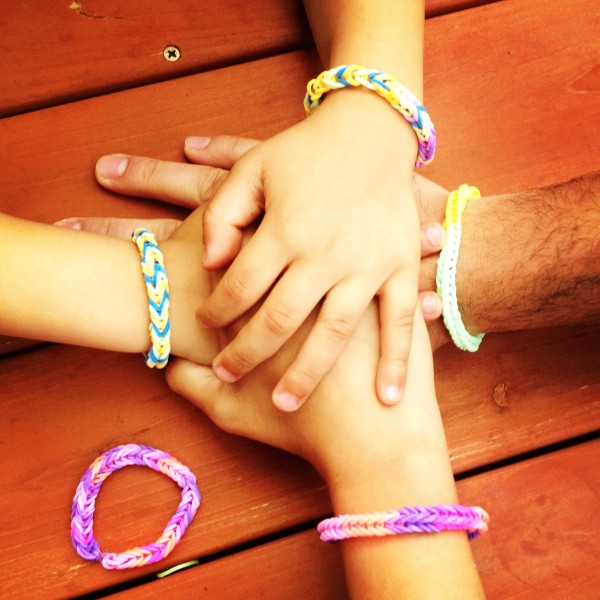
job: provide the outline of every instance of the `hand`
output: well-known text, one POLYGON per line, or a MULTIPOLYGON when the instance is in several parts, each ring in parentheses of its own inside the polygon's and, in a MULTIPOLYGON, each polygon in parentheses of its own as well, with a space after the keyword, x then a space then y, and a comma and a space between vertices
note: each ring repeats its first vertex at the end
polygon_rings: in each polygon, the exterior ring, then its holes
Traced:
MULTIPOLYGON (((236 160, 259 143, 255 140, 226 136, 219 136, 212 139, 197 137, 188 137, 185 147, 188 159, 197 165, 161 161, 149 158, 123 155, 111 155, 103 157, 98 161, 96 172, 99 183, 110 190, 123 194, 159 200, 194 209, 208 200, 221 185, 236 160)), ((413 178, 413 190, 420 218, 421 266, 419 304, 428 326, 433 350, 450 340, 440 318, 441 312, 441 303, 435 292, 435 274, 437 254, 445 241, 445 231, 441 226, 448 192, 440 186, 417 174, 413 178)), ((128 239, 135 228, 142 226, 152 230, 160 241, 166 239, 182 222, 172 219, 148 220, 93 217, 72 217, 56 224, 63 226, 128 239)))
POLYGON ((348 94, 332 94, 314 115, 247 152, 239 159, 205 211, 206 269, 221 268, 234 261, 201 311, 200 318, 207 326, 222 327, 241 315, 267 294, 265 302, 236 337, 215 359, 214 370, 223 381, 234 382, 276 351, 296 330, 315 306, 322 301, 315 326, 273 391, 273 400, 283 410, 295 410, 301 405, 334 362, 373 296, 379 299, 381 330, 381 357, 376 379, 377 396, 387 404, 399 401, 404 384, 418 284, 418 216, 412 193, 412 169, 417 146, 411 130, 381 99, 352 91, 348 94), (264 213, 256 234, 240 253, 240 231, 264 213))

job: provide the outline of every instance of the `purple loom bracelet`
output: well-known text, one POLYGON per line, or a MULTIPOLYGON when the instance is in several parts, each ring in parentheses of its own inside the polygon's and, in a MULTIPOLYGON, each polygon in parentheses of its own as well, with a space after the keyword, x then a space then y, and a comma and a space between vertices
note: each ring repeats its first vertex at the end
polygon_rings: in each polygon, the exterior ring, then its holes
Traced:
POLYGON ((129 444, 116 447, 98 457, 87 470, 79 483, 73 501, 71 517, 71 534, 73 546, 83 559, 100 562, 105 569, 124 569, 147 565, 158 561, 166 557, 180 540, 196 513, 201 501, 201 497, 194 474, 186 467, 169 454, 146 445, 129 444), (182 488, 182 500, 161 536, 157 541, 146 546, 134 548, 121 553, 105 553, 101 551, 93 533, 93 517, 96 499, 103 481, 114 471, 130 465, 145 466, 168 476, 182 488))

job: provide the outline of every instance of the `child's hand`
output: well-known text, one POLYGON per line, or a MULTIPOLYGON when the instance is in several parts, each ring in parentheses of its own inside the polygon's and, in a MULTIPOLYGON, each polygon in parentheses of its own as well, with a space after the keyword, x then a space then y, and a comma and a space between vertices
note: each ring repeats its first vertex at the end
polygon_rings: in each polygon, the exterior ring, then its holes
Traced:
MULTIPOLYGON (((226 384, 217 379, 209 368, 178 359, 172 362, 167 373, 168 385, 201 408, 220 428, 300 455, 315 465, 330 484, 343 478, 355 476, 364 483, 370 471, 385 472, 387 467, 393 472, 406 456, 441 456, 441 464, 447 466, 447 451, 434 391, 431 353, 426 330, 419 315, 415 325, 405 395, 402 403, 390 408, 375 401, 373 385, 379 352, 377 311, 373 303, 361 320, 353 336, 336 363, 313 393, 314 398, 300 411, 291 415, 281 412, 270 401, 271 389, 288 367, 314 322, 314 314, 275 356, 264 362, 237 383, 226 384)), ((224 333, 225 340, 231 339, 242 325, 238 322, 224 333)))
POLYGON ((277 351, 323 299, 315 326, 294 359, 274 388, 273 399, 281 409, 296 410, 335 362, 372 297, 378 296, 381 327, 381 345, 376 389, 380 400, 395 404, 402 395, 411 340, 413 316, 417 300, 419 253, 419 222, 412 192, 412 169, 416 153, 416 139, 411 129, 386 103, 369 92, 355 90, 331 95, 311 117, 251 150, 238 161, 205 212, 206 268, 219 268, 236 259, 200 312, 202 322, 212 327, 226 326, 253 306, 267 293, 267 298, 250 321, 215 359, 214 370, 223 381, 236 381, 277 351), (265 213, 256 235, 240 253, 241 230, 265 213))

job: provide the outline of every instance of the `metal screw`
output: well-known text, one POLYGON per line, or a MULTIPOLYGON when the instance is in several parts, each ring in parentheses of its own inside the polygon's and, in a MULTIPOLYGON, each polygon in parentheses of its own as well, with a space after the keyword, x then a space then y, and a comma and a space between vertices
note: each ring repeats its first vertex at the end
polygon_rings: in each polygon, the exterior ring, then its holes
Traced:
POLYGON ((166 60, 170 62, 174 62, 178 60, 181 56, 181 51, 177 46, 173 45, 168 45, 163 51, 163 55, 166 60))

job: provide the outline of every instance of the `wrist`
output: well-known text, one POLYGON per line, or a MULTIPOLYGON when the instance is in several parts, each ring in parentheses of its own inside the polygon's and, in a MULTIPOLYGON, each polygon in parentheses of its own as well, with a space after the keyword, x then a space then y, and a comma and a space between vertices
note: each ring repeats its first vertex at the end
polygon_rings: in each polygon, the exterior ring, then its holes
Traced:
POLYGON ((411 176, 411 186, 415 160, 418 153, 418 140, 412 127, 384 98, 380 97, 373 91, 363 87, 339 89, 328 92, 319 108, 307 121, 321 119, 327 123, 326 127, 333 127, 345 132, 351 127, 356 144, 365 147, 375 144, 381 153, 395 158, 397 166, 401 172, 411 176))
POLYGON ((326 478, 329 489, 334 512, 340 514, 377 511, 400 508, 404 506, 450 504, 457 503, 456 490, 446 449, 438 450, 422 450, 414 447, 370 464, 358 465, 337 471, 326 478))

